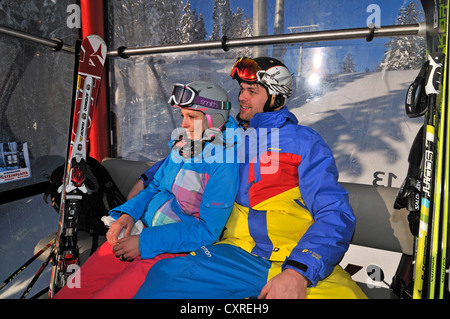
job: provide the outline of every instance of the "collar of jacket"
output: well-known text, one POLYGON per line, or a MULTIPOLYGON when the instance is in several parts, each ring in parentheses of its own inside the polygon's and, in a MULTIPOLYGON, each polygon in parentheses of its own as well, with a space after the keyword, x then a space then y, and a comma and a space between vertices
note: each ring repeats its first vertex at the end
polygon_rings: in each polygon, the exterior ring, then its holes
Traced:
POLYGON ((281 127, 287 123, 287 122, 291 122, 293 124, 298 124, 297 118, 289 111, 287 107, 283 107, 283 108, 277 111, 270 112, 258 113, 250 120, 249 127, 256 128, 276 128, 281 127))
POLYGON ((174 139, 168 142, 170 148, 173 155, 174 156, 178 157, 184 161, 194 159, 203 158, 204 154, 206 154, 206 157, 217 156, 216 151, 224 152, 228 148, 234 148, 235 144, 239 144, 240 140, 240 134, 236 134, 235 130, 238 129, 238 125, 235 119, 230 115, 226 124, 225 123, 225 128, 222 132, 222 135, 216 137, 213 142, 206 142, 201 152, 196 155, 192 157, 184 157, 179 154, 179 150, 174 147, 175 141, 174 139), (227 135, 227 129, 232 129, 231 134, 227 135), (217 148, 216 145, 218 143, 224 146, 221 148, 217 148))

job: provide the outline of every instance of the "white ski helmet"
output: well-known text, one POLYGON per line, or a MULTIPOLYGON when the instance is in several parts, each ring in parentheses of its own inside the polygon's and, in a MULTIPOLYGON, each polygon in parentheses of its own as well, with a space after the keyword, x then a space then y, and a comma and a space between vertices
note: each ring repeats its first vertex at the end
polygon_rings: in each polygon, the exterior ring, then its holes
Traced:
POLYGON ((180 84, 175 84, 170 98, 169 103, 173 106, 192 109, 200 111, 205 114, 205 130, 222 130, 225 124, 228 120, 231 107, 231 102, 227 92, 221 87, 213 82, 205 81, 195 81, 186 85, 180 84))

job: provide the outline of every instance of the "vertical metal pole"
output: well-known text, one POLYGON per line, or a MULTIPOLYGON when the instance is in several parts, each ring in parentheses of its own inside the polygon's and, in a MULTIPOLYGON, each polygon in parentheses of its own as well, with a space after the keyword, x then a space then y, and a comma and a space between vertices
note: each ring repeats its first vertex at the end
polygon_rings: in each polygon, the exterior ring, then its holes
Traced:
MULTIPOLYGON (((267 35, 268 31, 267 26, 267 0, 253 0, 253 18, 254 36, 263 36, 267 35)), ((268 51, 266 46, 263 47, 259 46, 255 46, 253 49, 253 57, 259 57, 268 55, 268 51)))
MULTIPOLYGON (((284 0, 276 0, 275 12, 274 27, 274 34, 283 34, 284 32, 284 0)), ((283 60, 283 53, 285 45, 281 44, 282 45, 274 45, 273 52, 273 57, 283 60)))

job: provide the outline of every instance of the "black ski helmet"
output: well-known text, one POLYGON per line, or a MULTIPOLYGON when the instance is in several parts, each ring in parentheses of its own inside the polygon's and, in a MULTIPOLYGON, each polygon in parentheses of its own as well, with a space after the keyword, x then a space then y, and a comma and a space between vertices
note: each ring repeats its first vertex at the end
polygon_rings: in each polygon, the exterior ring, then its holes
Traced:
POLYGON ((286 104, 288 98, 291 96, 293 88, 293 81, 291 73, 283 63, 277 59, 270 57, 260 57, 256 58, 243 57, 238 58, 229 75, 240 82, 253 83, 257 83, 263 86, 267 91, 269 96, 264 108, 264 112, 272 111, 286 104))

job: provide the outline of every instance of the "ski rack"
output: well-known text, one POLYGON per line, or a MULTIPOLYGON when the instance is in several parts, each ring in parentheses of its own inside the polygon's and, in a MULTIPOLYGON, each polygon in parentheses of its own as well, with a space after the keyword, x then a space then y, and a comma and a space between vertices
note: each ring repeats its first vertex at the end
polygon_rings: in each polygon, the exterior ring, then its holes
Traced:
MULTIPOLYGON (((418 36, 425 36, 426 26, 424 21, 416 24, 398 25, 375 27, 331 30, 319 31, 263 36, 230 39, 224 36, 221 40, 179 44, 157 46, 139 47, 134 48, 120 47, 116 50, 109 50, 106 57, 113 58, 119 57, 124 58, 139 55, 143 55, 169 53, 205 50, 211 50, 220 49, 227 51, 232 48, 241 47, 293 43, 318 42, 357 39, 366 39, 369 43, 374 38, 415 35, 418 36)), ((0 32, 9 35, 48 46, 55 51, 65 51, 74 53, 76 48, 64 44, 61 39, 48 39, 30 34, 0 25, 0 32)))

